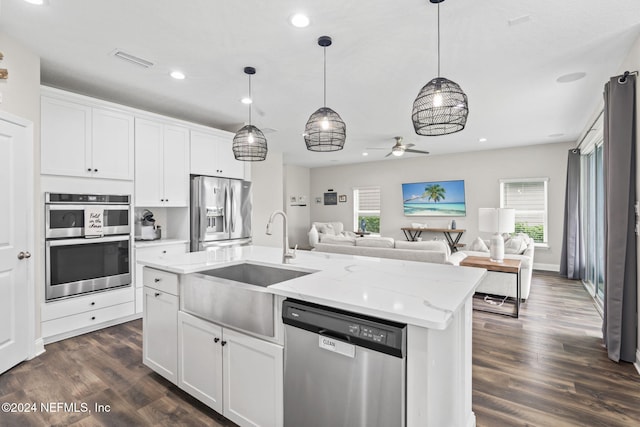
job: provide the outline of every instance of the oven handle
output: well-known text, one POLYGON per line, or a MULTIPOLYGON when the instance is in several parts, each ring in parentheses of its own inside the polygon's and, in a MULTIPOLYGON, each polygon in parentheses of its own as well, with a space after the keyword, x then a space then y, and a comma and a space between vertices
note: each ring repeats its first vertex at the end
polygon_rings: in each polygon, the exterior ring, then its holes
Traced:
POLYGON ((121 241, 125 241, 130 239, 130 235, 122 235, 118 236, 111 236, 105 237, 87 238, 63 239, 49 240, 46 242, 47 246, 55 247, 58 246, 64 246, 84 244, 101 243, 108 242, 121 241))
POLYGON ((124 204, 120 205, 116 204, 110 204, 106 205, 102 204, 91 205, 73 204, 46 204, 46 208, 49 210, 84 210, 88 208, 101 208, 104 210, 124 210, 129 211, 130 209, 129 205, 124 204))

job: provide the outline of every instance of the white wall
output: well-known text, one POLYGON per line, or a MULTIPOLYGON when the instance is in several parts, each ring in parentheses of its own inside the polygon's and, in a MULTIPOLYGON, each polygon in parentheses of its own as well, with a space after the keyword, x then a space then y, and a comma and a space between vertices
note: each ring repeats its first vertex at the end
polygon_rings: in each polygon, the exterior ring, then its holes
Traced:
POLYGON ((34 235, 36 240, 30 251, 34 255, 31 259, 34 264, 35 303, 35 339, 41 339, 40 314, 40 302, 43 298, 44 285, 43 262, 39 260, 37 254, 42 254, 40 238, 44 222, 41 209, 40 170, 40 58, 17 41, 0 32, 0 50, 4 55, 4 59, 0 63, 0 68, 8 69, 9 79, 0 81, 0 91, 2 95, 1 110, 29 120, 34 124, 33 144, 34 198, 33 202, 34 212, 34 235))
MULTIPOLYGON (((638 38, 627 56, 618 71, 620 74, 626 71, 636 71, 640 70, 640 38, 638 38)), ((640 191, 640 168, 637 167, 640 165, 640 132, 638 132, 638 124, 640 124, 640 97, 636 92, 636 166, 637 170, 636 181, 636 185, 637 191, 640 191)), ((640 328, 638 328, 638 345, 636 353, 636 368, 640 373, 640 328)), ((640 265, 640 239, 636 239, 637 245, 637 265, 640 265)), ((640 275, 638 275, 638 307, 640 307, 640 275)), ((638 82, 640 82, 640 76, 636 83, 636 91, 638 91, 638 82)), ((640 200, 639 194, 636 194, 636 200, 640 200)))
MULTIPOLYGON (((467 209, 466 217, 455 217, 458 229, 467 229, 460 242, 469 244, 478 234, 478 207, 499 207, 499 178, 526 178, 549 177, 549 249, 536 250, 535 259, 536 267, 555 270, 559 268, 562 238, 567 156, 568 150, 575 147, 575 143, 562 143, 530 146, 526 147, 411 158, 311 169, 311 221, 343 221, 346 230, 358 228, 353 222, 352 188, 378 185, 381 189, 381 234, 398 239, 405 239, 400 227, 410 226, 412 222, 428 222, 430 227, 445 227, 452 218, 404 217, 401 189, 401 183, 428 181, 464 180, 467 209), (329 188, 347 196, 347 202, 330 207, 315 203, 315 198, 323 195, 329 188)), ((423 233, 423 238, 445 237, 441 235, 423 233)), ((487 239, 489 234, 481 234, 487 239)))
POLYGON ((283 174, 283 158, 282 153, 276 152, 270 150, 265 161, 257 162, 252 162, 251 167, 252 195, 253 199, 252 226, 253 244, 263 246, 282 247, 282 218, 279 217, 274 220, 273 233, 271 236, 266 235, 266 225, 271 214, 275 210, 283 210, 284 205, 283 198, 284 191, 283 174))
POLYGON ((294 248, 296 244, 300 248, 309 248, 307 233, 310 225, 310 199, 309 195, 310 183, 310 168, 291 165, 284 165, 284 197, 285 209, 290 223, 288 227, 290 246, 294 248), (295 202, 291 201, 293 197, 297 200, 295 202))

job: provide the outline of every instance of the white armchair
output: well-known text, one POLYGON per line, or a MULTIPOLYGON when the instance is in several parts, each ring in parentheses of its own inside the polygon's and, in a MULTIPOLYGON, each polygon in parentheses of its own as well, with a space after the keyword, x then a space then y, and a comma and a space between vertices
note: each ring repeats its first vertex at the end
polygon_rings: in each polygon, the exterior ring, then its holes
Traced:
POLYGON ((331 240, 338 241, 343 240, 353 242, 356 236, 352 231, 344 231, 344 227, 342 222, 334 221, 332 222, 313 222, 310 231, 308 232, 309 244, 312 248, 316 246, 317 243, 321 242, 329 236, 331 240))

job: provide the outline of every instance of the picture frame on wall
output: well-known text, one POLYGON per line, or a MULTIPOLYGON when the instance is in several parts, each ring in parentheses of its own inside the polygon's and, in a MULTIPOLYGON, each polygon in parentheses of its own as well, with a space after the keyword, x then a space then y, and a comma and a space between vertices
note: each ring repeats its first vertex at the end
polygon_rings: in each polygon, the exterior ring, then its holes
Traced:
POLYGON ((324 205, 337 205, 337 193, 335 192, 326 192, 328 193, 324 193, 324 205))
POLYGON ((347 202, 347 196, 345 195, 340 195, 339 198, 339 202, 343 203, 347 202))

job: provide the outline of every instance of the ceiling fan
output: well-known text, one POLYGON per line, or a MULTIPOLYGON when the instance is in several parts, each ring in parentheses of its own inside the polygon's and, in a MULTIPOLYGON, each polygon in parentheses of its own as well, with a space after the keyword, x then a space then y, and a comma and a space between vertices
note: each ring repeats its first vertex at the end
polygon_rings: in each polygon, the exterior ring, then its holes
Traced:
MULTIPOLYGON (((416 145, 412 143, 406 144, 402 144, 403 137, 397 136, 393 138, 397 141, 389 153, 384 158, 388 157, 392 155, 397 156, 402 156, 405 152, 412 153, 425 154, 429 154, 429 152, 425 151, 410 149, 416 145)), ((382 149, 380 148, 370 148, 373 149, 382 149)))

